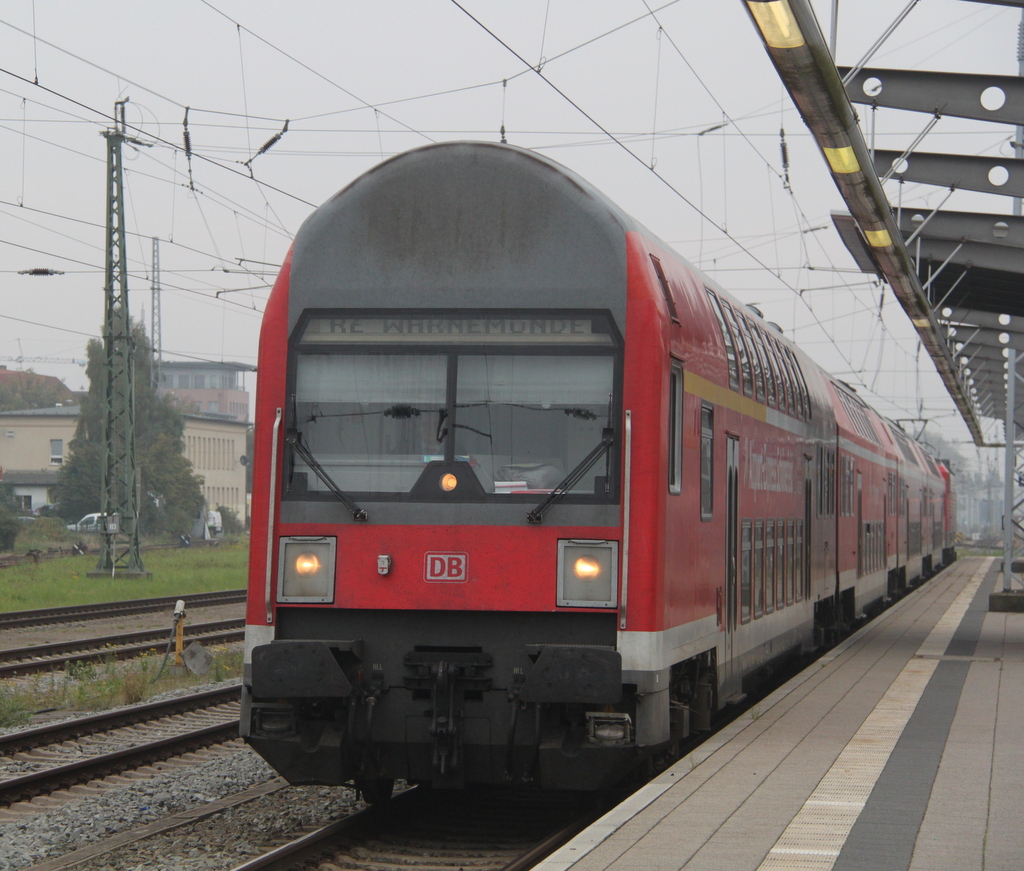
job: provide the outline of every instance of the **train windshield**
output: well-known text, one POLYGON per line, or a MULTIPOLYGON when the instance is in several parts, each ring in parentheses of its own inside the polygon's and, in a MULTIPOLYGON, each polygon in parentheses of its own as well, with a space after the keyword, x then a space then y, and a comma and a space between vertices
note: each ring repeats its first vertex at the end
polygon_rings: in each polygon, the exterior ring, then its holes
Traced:
MULTIPOLYGON (((412 490, 429 462, 465 463, 475 474, 486 498, 549 493, 601 442, 603 430, 614 425, 616 356, 608 333, 570 350, 554 340, 519 348, 492 340, 442 348, 404 341, 369 348, 364 340, 326 349, 321 337, 295 356, 293 424, 305 446, 342 492, 360 494, 407 494, 412 490)), ((569 493, 607 495, 611 454, 574 484, 569 493)), ((291 496, 327 491, 298 455, 292 459, 292 479, 299 475, 299 486, 285 488, 291 496)))

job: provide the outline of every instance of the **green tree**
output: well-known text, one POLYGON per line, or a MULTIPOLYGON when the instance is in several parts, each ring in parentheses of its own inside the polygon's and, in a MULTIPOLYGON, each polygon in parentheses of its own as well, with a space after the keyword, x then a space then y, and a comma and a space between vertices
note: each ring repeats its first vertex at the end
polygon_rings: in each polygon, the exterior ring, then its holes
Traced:
POLYGON ((221 514, 223 534, 227 536, 235 536, 240 535, 243 531, 243 524, 234 509, 228 506, 221 505, 217 505, 216 510, 221 514))
POLYGON ((21 529, 21 522, 17 519, 20 507, 17 501, 12 486, 5 484, 0 484, 0 551, 10 551, 14 548, 16 539, 21 529))
MULTIPOLYGON (((193 474, 191 464, 183 455, 184 420, 171 395, 160 396, 151 384, 151 346, 141 324, 132 322, 132 334, 135 344, 135 408, 136 460, 142 497, 140 501, 140 525, 144 533, 176 533, 188 530, 202 507, 201 479, 193 474)), ((104 450, 103 431, 104 350, 101 340, 92 339, 87 344, 89 391, 83 401, 74 439, 69 443, 69 457, 58 472, 57 494, 63 517, 73 520, 100 509, 100 481, 104 450)))

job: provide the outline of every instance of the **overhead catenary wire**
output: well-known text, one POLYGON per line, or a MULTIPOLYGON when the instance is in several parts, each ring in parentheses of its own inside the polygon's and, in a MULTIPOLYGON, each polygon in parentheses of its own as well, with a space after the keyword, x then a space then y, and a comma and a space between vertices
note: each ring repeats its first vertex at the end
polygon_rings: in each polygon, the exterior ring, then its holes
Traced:
MULTIPOLYGON (((313 154, 317 153, 314 148, 304 152, 301 148, 297 148, 293 151, 286 147, 282 147, 283 143, 278 143, 277 148, 274 152, 275 156, 279 155, 300 154, 306 153, 307 154, 313 154)), ((244 123, 248 129, 256 130, 257 126, 252 122, 255 116, 249 115, 248 106, 246 106, 246 112, 242 115, 238 116, 244 118, 244 123)), ((653 131, 648 131, 642 134, 646 136, 651 143, 652 147, 652 152, 653 154, 654 140, 655 137, 661 138, 661 131, 658 132, 656 122, 653 131)), ((729 137, 731 142, 734 136, 738 134, 734 131, 723 130, 720 135, 722 136, 723 149, 726 142, 726 137, 729 137)), ((504 98, 507 94, 507 83, 512 77, 500 80, 498 83, 505 82, 502 88, 503 96, 503 115, 504 117, 504 98)), ((202 149, 212 156, 214 148, 221 148, 222 146, 210 143, 202 149)), ((176 160, 177 152, 181 150, 181 147, 176 145, 172 147, 172 154, 176 160)), ((565 138, 574 138, 572 139, 581 138, 574 132, 570 131, 565 138)), ((268 230, 268 226, 272 227, 274 221, 270 221, 262 224, 264 231, 268 230)), ((218 232, 216 238, 219 244, 223 246, 224 242, 222 235, 218 232)), ((225 154, 225 157, 238 160, 238 155, 236 150, 234 154, 225 154)), ((379 152, 383 156, 384 150, 380 142, 378 140, 379 152)), ((351 110, 344 110, 347 111, 353 111, 362 110, 366 108, 364 105, 351 110)), ((547 59, 548 70, 554 69, 550 65, 553 59, 547 59)), ((516 75, 524 75, 528 72, 534 72, 531 70, 524 70, 516 75)), ((804 265, 796 267, 797 269, 806 268, 807 264, 802 264, 804 265)), ((545 147, 556 147, 558 146, 548 143, 545 147)), ((727 227, 726 221, 722 221, 721 224, 723 227, 727 227)), ((379 117, 375 112, 375 126, 379 117)), ((819 258, 816 252, 813 259, 818 260, 819 258)), ((432 136, 436 134, 428 130, 428 134, 432 136)), ((167 159, 165 154, 165 159, 169 165, 171 159, 167 159)), ((537 132, 544 133, 548 133, 549 131, 543 130, 537 132)), ((210 216, 212 221, 213 211, 209 211, 210 216)), ((205 115, 204 118, 214 117, 212 115, 205 115)), ((777 264, 777 268, 782 265, 778 263, 778 258, 776 258, 777 264)), ((383 103, 377 102, 377 106, 384 105, 383 103)), ((205 110, 194 110, 198 113, 200 111, 206 112, 205 110)), ((206 245, 201 243, 201 247, 207 247, 206 245)), ((223 260, 217 262, 231 262, 229 261, 223 260)), ((225 148, 225 151, 230 152, 230 149, 225 148)), ((750 138, 756 134, 749 134, 750 138)), ((493 127, 490 135, 493 136, 493 127)), ((269 212, 268 210, 266 217, 269 217, 269 212)), ((801 273, 796 273, 799 278, 801 273)), ((503 125, 506 119, 503 117, 503 125)), ((241 130, 241 126, 235 128, 241 130)), ((180 177, 184 177, 184 173, 182 173, 180 177)), ((289 141, 288 145, 294 144, 289 141)), ((618 138, 625 138, 620 135, 618 138)), ((390 141, 388 144, 393 145, 390 141)), ((225 251, 226 254, 231 252, 225 251)), ((194 120, 194 118, 190 118, 190 120, 194 120)), ((658 148, 660 152, 660 144, 658 148)), ((725 200, 726 204, 729 200, 725 200)), ((558 57, 558 54, 553 57, 558 57)), ((236 24, 236 31, 238 28, 236 24)), ((573 143, 569 143, 570 146, 573 143)), ((725 192, 723 189, 723 195, 725 192)), ((800 283, 806 283, 801 281, 800 283)), ((543 52, 541 54, 543 57, 543 52)), ((723 115, 725 114, 723 110, 723 115)))

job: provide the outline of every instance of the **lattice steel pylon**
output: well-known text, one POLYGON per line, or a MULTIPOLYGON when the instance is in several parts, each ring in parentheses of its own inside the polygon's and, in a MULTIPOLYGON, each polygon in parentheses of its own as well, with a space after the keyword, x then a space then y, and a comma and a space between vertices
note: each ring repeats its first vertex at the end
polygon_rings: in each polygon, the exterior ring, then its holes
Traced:
POLYGON ((141 557, 136 457, 135 453, 134 350, 129 313, 127 278, 128 268, 124 220, 122 144, 125 140, 137 142, 126 135, 124 116, 125 101, 115 103, 115 129, 104 131, 107 144, 107 230, 106 235, 104 345, 104 460, 101 470, 101 509, 105 523, 102 552, 96 569, 97 574, 135 576, 147 576, 141 557))
POLYGON ((161 384, 162 350, 161 299, 159 249, 159 239, 153 236, 152 240, 151 331, 152 359, 151 366, 151 382, 154 389, 159 391, 161 384))

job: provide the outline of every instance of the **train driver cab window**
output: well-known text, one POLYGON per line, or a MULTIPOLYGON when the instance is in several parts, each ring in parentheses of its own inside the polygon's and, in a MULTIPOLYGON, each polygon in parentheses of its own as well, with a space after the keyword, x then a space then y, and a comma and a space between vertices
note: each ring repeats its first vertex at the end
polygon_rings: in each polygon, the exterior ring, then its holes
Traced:
POLYGON ((316 314, 299 324, 293 344, 288 443, 302 443, 285 465, 284 498, 330 498, 330 487, 320 476, 323 471, 343 493, 389 497, 411 494, 418 500, 507 500, 521 494, 526 502, 549 493, 574 472, 579 472, 566 494, 613 499, 619 407, 616 402, 619 339, 607 315, 575 312, 569 315, 471 314, 425 315, 418 313, 316 314), (447 466, 443 477, 425 489, 430 464, 447 466), (444 480, 462 482, 445 489, 444 480))
POLYGON ((668 458, 668 484, 669 492, 673 494, 680 494, 682 487, 682 445, 683 371, 680 363, 673 361, 671 365, 668 404, 669 419, 668 458))

